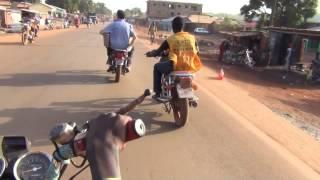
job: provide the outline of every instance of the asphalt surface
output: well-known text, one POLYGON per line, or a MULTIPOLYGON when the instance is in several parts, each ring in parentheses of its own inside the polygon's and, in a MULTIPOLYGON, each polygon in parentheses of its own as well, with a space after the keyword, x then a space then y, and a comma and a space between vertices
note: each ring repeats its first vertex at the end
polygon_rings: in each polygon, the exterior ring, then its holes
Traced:
MULTIPOLYGON (((101 26, 90 29, 71 30, 59 34, 41 38, 33 44, 25 47, 18 43, 0 43, 0 133, 4 135, 25 135, 32 141, 33 150, 51 153, 53 148, 48 139, 48 133, 53 125, 60 122, 74 121, 80 124, 95 117, 100 113, 112 111, 128 103, 133 99, 143 93, 144 89, 152 87, 152 69, 156 59, 146 59, 143 54, 149 49, 142 41, 137 41, 132 72, 121 79, 120 83, 113 83, 114 75, 106 73, 105 69, 106 51, 103 46, 101 37, 98 33, 101 26)), ((238 114, 223 106, 204 91, 200 90, 197 94, 200 100, 199 108, 191 110, 189 124, 181 129, 175 129, 172 116, 165 113, 163 107, 150 99, 129 114, 135 118, 142 118, 147 126, 148 132, 146 137, 129 143, 124 151, 120 154, 122 178, 126 180, 201 180, 223 179, 230 180, 246 179, 299 180, 320 179, 320 175, 273 143, 271 139, 266 138, 262 133, 255 130, 238 118, 238 114)), ((78 179, 90 179, 89 171, 85 171, 78 179)), ((67 173, 64 179, 76 172, 72 167, 67 173)))

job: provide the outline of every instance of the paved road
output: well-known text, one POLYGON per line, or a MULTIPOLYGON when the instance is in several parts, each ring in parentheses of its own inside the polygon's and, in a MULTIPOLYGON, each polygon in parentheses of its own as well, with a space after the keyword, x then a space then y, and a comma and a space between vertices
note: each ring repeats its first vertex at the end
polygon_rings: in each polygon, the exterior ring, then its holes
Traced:
MULTIPOLYGON (((8 43, 0 42, 0 134, 12 134, 28 136, 32 141, 34 150, 52 151, 52 147, 47 138, 50 127, 59 122, 74 121, 81 123, 94 117, 101 112, 107 112, 115 109, 125 104, 142 93, 145 88, 152 87, 152 68, 156 60, 146 59, 143 55, 148 48, 139 40, 136 46, 133 71, 118 84, 113 83, 113 76, 106 73, 104 65, 106 57, 101 38, 97 33, 100 27, 95 27, 91 29, 83 29, 67 31, 53 36, 43 37, 34 44, 24 47, 12 42, 8 43)), ((191 111, 190 123, 185 128, 175 129, 171 116, 164 113, 162 106, 155 104, 150 99, 130 114, 134 117, 144 119, 148 129, 148 135, 142 139, 130 143, 121 154, 121 164, 123 179, 132 180, 201 180, 223 179, 230 180, 247 179, 298 180, 319 179, 319 175, 289 154, 270 140, 238 118, 236 113, 223 107, 220 103, 203 91, 199 91, 198 94, 201 100, 198 108, 191 111)), ((89 179, 87 170, 79 179, 89 179)), ((72 168, 68 172, 67 176, 75 172, 72 168)))

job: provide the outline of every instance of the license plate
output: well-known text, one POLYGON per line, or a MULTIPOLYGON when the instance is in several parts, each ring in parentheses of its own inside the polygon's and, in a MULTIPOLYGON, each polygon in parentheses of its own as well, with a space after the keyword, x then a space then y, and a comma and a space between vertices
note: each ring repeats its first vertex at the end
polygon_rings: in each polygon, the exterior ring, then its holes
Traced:
POLYGON ((124 64, 124 60, 122 59, 116 59, 116 65, 123 65, 124 64))
POLYGON ((191 87, 189 88, 183 88, 179 85, 177 85, 177 90, 179 98, 193 98, 194 96, 194 95, 193 91, 191 87))

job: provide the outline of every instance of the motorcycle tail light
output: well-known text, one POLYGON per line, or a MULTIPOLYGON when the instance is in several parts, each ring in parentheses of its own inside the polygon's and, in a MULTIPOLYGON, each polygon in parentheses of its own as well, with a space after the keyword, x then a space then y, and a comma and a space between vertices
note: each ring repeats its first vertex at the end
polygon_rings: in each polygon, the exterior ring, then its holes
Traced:
POLYGON ((124 53, 122 52, 116 52, 115 54, 115 58, 118 59, 122 59, 124 57, 124 53))

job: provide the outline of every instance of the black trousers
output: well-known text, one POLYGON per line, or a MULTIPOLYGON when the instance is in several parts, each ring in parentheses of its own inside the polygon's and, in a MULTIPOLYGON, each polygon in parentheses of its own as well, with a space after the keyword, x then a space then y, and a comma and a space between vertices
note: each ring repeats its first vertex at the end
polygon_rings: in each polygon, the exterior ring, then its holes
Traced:
POLYGON ((154 87, 154 91, 156 94, 160 94, 161 92, 161 78, 162 74, 168 74, 173 71, 173 61, 169 60, 166 61, 157 63, 154 65, 154 69, 153 73, 154 73, 153 79, 154 87))

